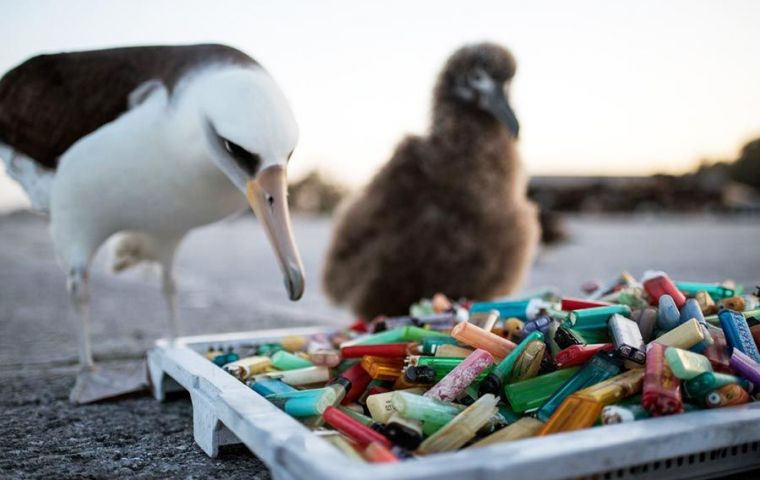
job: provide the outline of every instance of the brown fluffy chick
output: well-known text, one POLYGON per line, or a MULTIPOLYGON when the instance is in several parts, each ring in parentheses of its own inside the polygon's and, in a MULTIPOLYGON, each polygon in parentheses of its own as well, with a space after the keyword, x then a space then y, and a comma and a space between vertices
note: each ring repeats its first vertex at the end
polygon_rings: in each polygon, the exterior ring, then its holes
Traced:
POLYGON ((516 69, 515 60, 508 50, 495 44, 484 43, 462 47, 449 58, 439 77, 434 91, 431 128, 428 137, 410 136, 401 141, 392 157, 360 195, 338 215, 323 274, 325 292, 337 303, 345 303, 359 316, 369 319, 381 314, 396 315, 405 314, 412 303, 440 291, 453 298, 487 299, 513 292, 520 286, 540 237, 537 209, 526 197, 526 181, 516 148, 519 125, 508 101, 509 86, 516 69))

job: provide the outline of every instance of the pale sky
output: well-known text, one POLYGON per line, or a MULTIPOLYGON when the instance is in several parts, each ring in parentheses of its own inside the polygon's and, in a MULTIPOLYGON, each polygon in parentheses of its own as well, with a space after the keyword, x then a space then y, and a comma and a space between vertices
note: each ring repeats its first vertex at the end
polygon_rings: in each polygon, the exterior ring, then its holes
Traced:
MULTIPOLYGON (((248 52, 271 72, 289 98, 300 125, 301 139, 291 162, 291 179, 316 168, 354 187, 363 184, 383 164, 404 133, 423 133, 427 127, 430 95, 435 78, 446 57, 462 44, 486 39, 510 47, 518 61, 518 72, 513 84, 512 100, 521 124, 521 152, 529 173, 600 175, 686 171, 704 158, 732 158, 742 144, 760 133, 760 2, 751 0, 679 1, 540 0, 522 1, 270 1, 166 1, 0 0, 0 72, 37 53, 131 45, 224 42, 248 52)), ((19 204, 20 194, 0 172, 0 207, 19 204)))

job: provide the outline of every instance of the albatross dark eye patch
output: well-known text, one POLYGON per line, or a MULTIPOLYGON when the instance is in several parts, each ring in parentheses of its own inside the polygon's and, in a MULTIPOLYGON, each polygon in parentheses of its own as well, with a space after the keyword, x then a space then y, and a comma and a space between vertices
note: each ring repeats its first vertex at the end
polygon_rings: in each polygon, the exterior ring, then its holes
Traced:
POLYGON ((253 175, 258 171, 261 161, 259 155, 248 151, 239 145, 229 140, 220 137, 225 150, 245 171, 251 175, 253 175))

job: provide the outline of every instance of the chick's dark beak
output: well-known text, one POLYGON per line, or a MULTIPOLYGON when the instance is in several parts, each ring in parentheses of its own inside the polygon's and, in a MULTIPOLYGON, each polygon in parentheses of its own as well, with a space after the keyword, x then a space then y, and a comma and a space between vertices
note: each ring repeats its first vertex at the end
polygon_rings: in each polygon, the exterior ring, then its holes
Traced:
POLYGON ((290 299, 294 301, 300 299, 304 290, 304 276, 302 263, 292 233, 287 201, 287 181, 284 167, 278 165, 266 168, 257 174, 255 179, 250 180, 247 184, 247 198, 258 219, 262 222, 268 237, 275 251, 281 269, 284 276, 285 285, 290 299))
POLYGON ((501 88, 495 88, 481 99, 485 108, 496 118, 504 124, 514 138, 518 138, 520 126, 516 116, 504 92, 501 88))

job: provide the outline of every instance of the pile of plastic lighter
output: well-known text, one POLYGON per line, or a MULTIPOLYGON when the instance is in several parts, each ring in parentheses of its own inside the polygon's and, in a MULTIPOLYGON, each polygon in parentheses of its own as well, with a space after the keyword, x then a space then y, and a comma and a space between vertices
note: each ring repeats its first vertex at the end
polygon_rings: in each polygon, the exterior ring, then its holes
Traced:
POLYGON ((646 272, 640 282, 627 273, 592 291, 584 298, 561 298, 549 291, 524 299, 474 303, 464 301, 454 302, 440 294, 412 306, 408 317, 381 317, 332 334, 283 338, 280 342, 241 347, 234 351, 210 350, 206 357, 356 460, 371 462, 394 462, 408 458, 581 429, 683 413, 706 408, 729 407, 755 400, 755 385, 760 385, 760 312, 757 292, 743 295, 743 288, 729 281, 722 283, 673 282, 664 272, 646 272))

